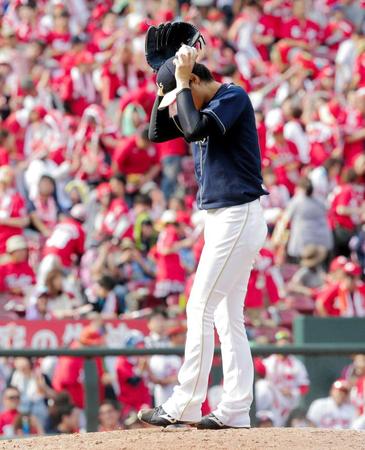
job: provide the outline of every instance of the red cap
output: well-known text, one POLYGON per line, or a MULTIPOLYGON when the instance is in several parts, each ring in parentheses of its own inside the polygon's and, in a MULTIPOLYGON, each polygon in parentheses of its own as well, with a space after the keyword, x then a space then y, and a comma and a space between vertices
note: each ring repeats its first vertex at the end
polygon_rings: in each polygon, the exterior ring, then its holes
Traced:
POLYGON ((271 128, 272 133, 277 134, 277 133, 281 133, 281 135, 284 131, 284 124, 283 122, 279 122, 271 128))
POLYGON ((46 116, 48 112, 47 111, 43 106, 39 105, 32 110, 36 112, 37 112, 40 119, 42 119, 46 116))
POLYGON ((346 257, 344 256, 339 256, 332 260, 332 261, 330 265, 329 271, 332 272, 336 271, 340 269, 343 269, 346 264, 348 261, 346 257))
POLYGON ((362 272, 362 270, 361 266, 352 262, 347 262, 344 266, 344 271, 347 275, 354 276, 361 276, 362 272))

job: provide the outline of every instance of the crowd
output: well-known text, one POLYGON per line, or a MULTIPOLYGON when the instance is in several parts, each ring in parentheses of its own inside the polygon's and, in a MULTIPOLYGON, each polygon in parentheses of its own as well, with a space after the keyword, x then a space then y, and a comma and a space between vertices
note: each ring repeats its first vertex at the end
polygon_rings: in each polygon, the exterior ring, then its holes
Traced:
MULTIPOLYGON (((365 183, 365 1, 352 0, 0 0, 0 318, 105 320, 114 318, 147 317, 152 331, 147 340, 133 332, 128 345, 180 345, 184 339, 184 310, 204 242, 204 213, 195 206, 196 186, 188 143, 181 139, 154 145, 148 138, 148 122, 157 89, 154 75, 144 59, 144 37, 149 25, 174 20, 187 20, 201 29, 207 43, 200 56, 220 82, 240 84, 249 93, 255 110, 262 160, 264 184, 270 195, 261 198, 270 233, 253 269, 246 298, 246 318, 250 339, 275 341, 274 334, 290 327, 294 317, 301 313, 323 316, 365 317, 365 183)), ((23 359, 2 362, 0 378, 4 389, 0 428, 3 434, 10 423, 14 433, 65 432, 83 427, 82 366, 82 360, 30 361, 23 359), (72 374, 74 381, 60 379, 60 373, 72 374)), ((136 406, 163 401, 174 386, 180 358, 155 356, 149 360, 119 357, 108 371, 100 360, 101 390, 106 398, 100 409, 100 427, 133 426, 136 406)), ((262 423, 284 424, 308 389, 308 377, 298 360, 285 359, 284 372, 297 371, 290 384, 281 388, 275 379, 277 356, 263 360, 257 388, 262 394, 262 423)), ((364 380, 356 388, 352 371, 333 384, 328 402, 362 413, 364 380)), ((95 345, 103 339, 98 327, 91 326, 72 345, 95 345)), ((300 424, 306 419, 319 426, 318 412, 330 407, 318 403, 311 406, 308 416, 293 417, 300 424)), ((211 394, 211 404, 219 394, 218 387, 211 394)))

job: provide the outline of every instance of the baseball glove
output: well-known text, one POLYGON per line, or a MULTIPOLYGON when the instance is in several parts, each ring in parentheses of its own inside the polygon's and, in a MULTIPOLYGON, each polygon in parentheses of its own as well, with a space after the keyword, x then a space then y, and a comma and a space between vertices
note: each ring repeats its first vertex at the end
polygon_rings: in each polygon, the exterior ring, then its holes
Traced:
POLYGON ((163 63, 177 52, 183 44, 193 47, 197 44, 201 47, 205 44, 205 40, 197 28, 190 23, 182 22, 167 23, 159 25, 158 27, 150 26, 147 32, 145 43, 145 53, 148 64, 157 72, 163 63))

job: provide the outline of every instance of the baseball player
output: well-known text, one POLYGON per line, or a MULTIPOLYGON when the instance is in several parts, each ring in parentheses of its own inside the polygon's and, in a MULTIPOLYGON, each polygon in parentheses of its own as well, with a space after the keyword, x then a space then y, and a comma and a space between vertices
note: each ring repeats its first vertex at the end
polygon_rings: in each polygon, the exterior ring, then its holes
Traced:
POLYGON ((267 227, 259 201, 259 197, 268 193, 262 188, 261 161, 253 108, 246 92, 240 87, 233 84, 222 84, 216 81, 207 67, 196 62, 198 54, 196 49, 183 44, 174 57, 167 59, 159 69, 157 75, 158 91, 151 118, 149 136, 152 141, 159 142, 181 137, 192 143, 196 177, 199 187, 197 202, 199 208, 207 210, 204 235, 205 243, 187 306, 187 333, 184 362, 179 372, 177 385, 171 396, 164 404, 152 409, 139 411, 139 419, 149 424, 166 427, 172 424, 195 424, 199 429, 250 428, 249 412, 252 399, 253 377, 253 367, 250 349, 244 326, 243 303, 253 262, 266 238, 267 227), (217 330, 221 344, 224 378, 222 400, 211 414, 201 417, 201 406, 206 397, 214 347, 214 324, 217 330))

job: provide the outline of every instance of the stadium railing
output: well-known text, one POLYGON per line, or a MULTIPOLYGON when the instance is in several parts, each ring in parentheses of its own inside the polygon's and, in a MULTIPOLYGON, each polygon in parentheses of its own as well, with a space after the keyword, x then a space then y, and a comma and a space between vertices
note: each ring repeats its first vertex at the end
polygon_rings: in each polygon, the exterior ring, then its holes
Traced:
MULTIPOLYGON (((0 349, 0 357, 35 357, 58 356, 85 357, 84 371, 85 369, 85 388, 87 431, 92 432, 97 431, 98 425, 98 410, 99 404, 98 391, 98 375, 95 361, 93 358, 97 357, 120 356, 139 356, 166 355, 184 355, 184 348, 145 348, 141 349, 121 348, 92 347, 75 349, 65 348, 43 349, 24 348, 22 349, 0 349)), ((325 344, 296 344, 284 346, 251 344, 251 348, 253 356, 267 356, 273 354, 312 356, 333 356, 359 354, 365 354, 365 343, 359 344, 341 343, 325 344)), ((218 346, 215 350, 215 355, 220 355, 220 349, 218 346)))

